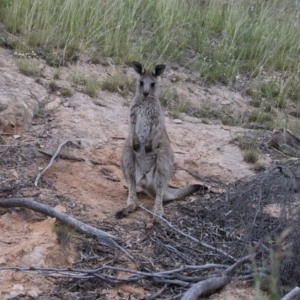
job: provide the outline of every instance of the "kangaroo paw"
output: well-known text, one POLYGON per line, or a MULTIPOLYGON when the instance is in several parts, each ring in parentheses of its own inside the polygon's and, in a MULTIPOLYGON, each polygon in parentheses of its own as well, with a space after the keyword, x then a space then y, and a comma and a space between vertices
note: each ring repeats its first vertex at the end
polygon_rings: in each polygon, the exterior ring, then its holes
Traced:
POLYGON ((137 205, 135 204, 131 204, 127 206, 123 209, 117 212, 115 215, 116 218, 119 219, 126 217, 126 216, 137 209, 137 205))

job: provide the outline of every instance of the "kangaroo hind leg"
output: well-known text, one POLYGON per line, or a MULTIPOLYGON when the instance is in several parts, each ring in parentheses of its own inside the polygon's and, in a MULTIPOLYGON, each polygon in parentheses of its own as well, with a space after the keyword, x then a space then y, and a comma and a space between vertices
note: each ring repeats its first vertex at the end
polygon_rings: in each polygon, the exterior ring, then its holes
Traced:
POLYGON ((154 182, 155 192, 155 203, 153 211, 156 215, 162 216, 164 211, 163 208, 163 199, 165 192, 167 188, 168 182, 172 174, 173 162, 173 158, 172 153, 173 152, 169 153, 166 151, 163 152, 158 154, 154 174, 154 179, 153 177, 154 182))
POLYGON ((138 203, 138 201, 136 191, 136 171, 135 158, 134 153, 132 147, 126 146, 125 146, 122 153, 121 158, 121 165, 124 176, 128 184, 128 193, 127 206, 121 210, 116 213, 115 218, 120 219, 126 216, 137 209, 138 203))

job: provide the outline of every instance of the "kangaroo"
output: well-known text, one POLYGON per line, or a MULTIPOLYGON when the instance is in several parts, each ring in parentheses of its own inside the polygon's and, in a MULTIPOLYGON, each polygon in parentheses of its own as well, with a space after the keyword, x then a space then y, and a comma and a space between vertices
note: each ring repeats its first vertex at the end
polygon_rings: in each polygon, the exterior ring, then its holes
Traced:
POLYGON ((151 72, 147 71, 139 62, 133 62, 132 67, 139 76, 136 87, 136 92, 130 106, 130 130, 121 155, 121 166, 123 174, 128 184, 129 193, 126 207, 116 213, 116 218, 122 218, 137 209, 138 202, 136 191, 136 185, 140 186, 148 196, 155 199, 155 203, 153 212, 159 216, 163 216, 163 202, 169 201, 185 197, 199 190, 203 186, 199 185, 190 185, 184 188, 172 188, 168 187, 168 181, 172 175, 174 162, 174 154, 170 144, 170 140, 166 130, 164 116, 159 99, 159 88, 157 79, 166 69, 165 65, 156 65, 151 72))

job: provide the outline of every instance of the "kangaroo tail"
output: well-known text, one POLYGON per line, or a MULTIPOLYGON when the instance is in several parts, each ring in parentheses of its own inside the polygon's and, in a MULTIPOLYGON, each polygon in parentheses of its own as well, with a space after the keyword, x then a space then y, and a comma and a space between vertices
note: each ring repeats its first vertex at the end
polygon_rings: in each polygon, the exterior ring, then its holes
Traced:
POLYGON ((165 191, 163 199, 163 202, 166 202, 178 199, 183 198, 192 194, 199 191, 203 191, 208 190, 208 187, 198 184, 192 184, 194 185, 189 185, 183 188, 180 188, 168 187, 165 191))

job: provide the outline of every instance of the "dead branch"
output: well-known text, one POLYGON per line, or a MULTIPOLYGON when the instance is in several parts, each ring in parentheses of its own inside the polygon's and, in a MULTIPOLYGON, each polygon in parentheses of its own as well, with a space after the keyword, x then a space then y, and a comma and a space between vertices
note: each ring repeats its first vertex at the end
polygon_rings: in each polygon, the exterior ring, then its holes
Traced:
POLYGON ((222 276, 209 278, 203 281, 201 281, 193 285, 184 295, 181 299, 182 300, 195 300, 200 296, 206 293, 211 292, 224 286, 231 281, 232 275, 233 272, 240 266, 246 262, 250 262, 253 257, 253 255, 248 255, 236 261, 236 263, 229 267, 224 271, 222 276))
POLYGON ((202 265, 183 266, 173 270, 153 272, 146 272, 106 265, 93 269, 71 268, 54 268, 32 267, 22 267, 18 266, 14 267, 0 267, 0 270, 10 270, 19 271, 27 273, 33 273, 39 275, 53 277, 57 278, 62 277, 86 279, 91 278, 99 278, 106 282, 114 284, 125 282, 132 282, 147 279, 151 279, 157 283, 172 284, 185 287, 189 287, 192 281, 188 280, 189 276, 185 276, 185 280, 182 280, 183 275, 180 274, 190 270, 194 271, 197 270, 205 270, 223 268, 223 265, 213 264, 208 264, 202 265), (122 278, 112 275, 114 272, 119 272, 128 273, 128 276, 122 278), (113 271, 108 273, 107 270, 113 271))
POLYGON ((229 276, 220 276, 222 277, 217 277, 209 278, 205 280, 193 285, 184 295, 181 299, 182 300, 195 300, 201 295, 215 290, 222 287, 228 283, 230 282, 231 277, 229 276))
POLYGON ((185 233, 179 229, 172 225, 172 224, 162 217, 155 214, 141 205, 139 205, 139 207, 152 215, 156 218, 162 221, 166 224, 172 229, 177 232, 193 241, 208 249, 212 250, 226 257, 231 259, 232 261, 236 262, 236 260, 235 258, 224 251, 218 248, 212 246, 206 243, 202 242, 196 238, 189 235, 185 233))
POLYGON ((49 163, 37 176, 34 184, 35 184, 36 187, 38 183, 38 182, 41 177, 52 165, 55 159, 59 154, 59 151, 60 153, 62 147, 69 142, 72 142, 69 140, 67 140, 65 141, 59 145, 55 153, 51 159, 49 163))
POLYGON ((293 299, 300 294, 300 288, 298 287, 296 287, 292 290, 281 299, 282 300, 291 300, 293 299))
POLYGON ((110 247, 117 248, 127 251, 121 247, 117 244, 118 238, 111 234, 98 229, 94 227, 88 225, 78 220, 47 205, 39 203, 30 198, 2 198, 0 201, 0 207, 6 208, 17 207, 22 207, 36 211, 44 214, 48 216, 53 217, 70 226, 90 236, 96 236, 99 243, 110 247))

